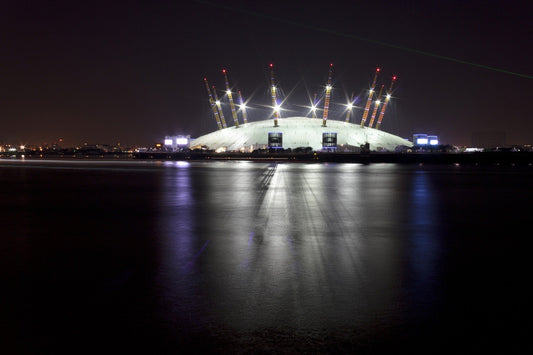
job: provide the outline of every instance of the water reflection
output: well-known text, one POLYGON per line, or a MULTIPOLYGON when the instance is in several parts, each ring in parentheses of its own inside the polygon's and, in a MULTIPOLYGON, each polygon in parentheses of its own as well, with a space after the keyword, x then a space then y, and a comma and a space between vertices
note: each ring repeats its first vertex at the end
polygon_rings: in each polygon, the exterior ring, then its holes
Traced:
POLYGON ((169 328, 175 328, 180 332, 186 333, 197 323, 196 319, 202 316, 201 302, 194 300, 201 297, 200 290, 197 286, 198 269, 196 264, 210 241, 198 237, 195 211, 197 202, 194 197, 195 188, 192 179, 191 168, 188 163, 180 162, 165 162, 161 198, 159 232, 161 236, 159 242, 160 255, 158 273, 156 280, 157 294, 159 299, 160 309, 159 317, 166 323, 169 328))
POLYGON ((401 321, 405 310, 398 305, 405 303, 402 280, 406 279, 406 258, 415 260, 412 265, 415 273, 412 277, 414 289, 425 288, 428 263, 432 262, 431 248, 438 247, 424 240, 424 225, 416 224, 421 220, 433 225, 431 203, 418 197, 424 190, 424 182, 415 179, 412 195, 409 174, 398 174, 398 168, 392 165, 320 164, 276 164, 221 162, 212 164, 197 163, 181 166, 168 166, 164 175, 160 224, 163 235, 160 277, 163 312, 189 326, 209 326, 252 330, 279 326, 321 328, 341 327, 348 325, 390 326, 401 321), (418 218, 411 231, 407 226, 412 222, 403 217, 410 214, 418 218), (413 255, 406 254, 410 237, 415 245, 413 255), (182 314, 187 314, 192 318, 184 323, 182 314))
POLYGON ((409 233, 410 239, 409 250, 410 256, 408 260, 410 268, 409 277, 410 282, 408 286, 411 294, 412 307, 417 309, 419 314, 425 317, 432 317, 431 308, 435 308, 435 303, 440 302, 438 286, 440 279, 441 256, 442 250, 441 241, 442 225, 441 220, 442 212, 439 208, 440 204, 439 195, 435 193, 435 187, 432 183, 430 174, 424 170, 415 172, 412 179, 412 202, 409 211, 409 233))

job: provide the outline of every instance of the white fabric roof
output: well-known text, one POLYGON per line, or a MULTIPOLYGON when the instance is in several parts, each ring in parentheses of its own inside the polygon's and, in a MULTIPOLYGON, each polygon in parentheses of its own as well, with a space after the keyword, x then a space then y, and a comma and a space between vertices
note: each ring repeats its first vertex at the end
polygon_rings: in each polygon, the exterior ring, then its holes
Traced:
POLYGON ((274 127, 273 119, 242 124, 237 128, 233 126, 198 137, 190 143, 191 148, 199 146, 206 146, 213 150, 224 148, 229 151, 238 150, 244 147, 268 144, 268 132, 283 132, 283 148, 311 147, 315 150, 322 150, 322 132, 337 132, 337 145, 347 144, 358 147, 368 142, 371 150, 383 149, 392 151, 398 146, 412 146, 412 143, 407 140, 383 131, 361 126, 356 124, 333 120, 327 120, 327 127, 322 127, 322 118, 290 117, 278 119, 278 127, 274 127))

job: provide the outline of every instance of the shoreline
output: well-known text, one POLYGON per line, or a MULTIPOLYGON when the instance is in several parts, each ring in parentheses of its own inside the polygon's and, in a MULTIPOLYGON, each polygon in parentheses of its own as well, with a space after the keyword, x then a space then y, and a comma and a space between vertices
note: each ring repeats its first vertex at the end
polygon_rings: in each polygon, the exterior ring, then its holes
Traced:
POLYGON ((427 152, 397 153, 372 152, 368 153, 322 152, 316 152, 296 153, 292 152, 266 153, 242 153, 238 152, 218 153, 199 151, 175 152, 155 152, 117 153, 85 154, 43 154, 21 153, 0 155, 1 159, 71 159, 82 160, 86 159, 97 160, 166 160, 189 161, 213 161, 236 160, 264 162, 296 162, 319 163, 323 162, 342 163, 359 163, 363 164, 382 163, 408 164, 483 165, 533 166, 533 152, 494 151, 490 152, 456 153, 427 152))

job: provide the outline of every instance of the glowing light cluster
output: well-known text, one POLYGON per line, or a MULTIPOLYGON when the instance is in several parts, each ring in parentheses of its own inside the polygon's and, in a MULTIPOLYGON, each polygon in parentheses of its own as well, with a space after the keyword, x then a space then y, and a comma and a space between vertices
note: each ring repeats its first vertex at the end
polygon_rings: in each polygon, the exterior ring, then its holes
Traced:
POLYGON ((415 134, 413 137, 413 141, 416 145, 423 146, 429 145, 433 146, 437 146, 439 143, 438 136, 434 135, 420 134, 415 134))

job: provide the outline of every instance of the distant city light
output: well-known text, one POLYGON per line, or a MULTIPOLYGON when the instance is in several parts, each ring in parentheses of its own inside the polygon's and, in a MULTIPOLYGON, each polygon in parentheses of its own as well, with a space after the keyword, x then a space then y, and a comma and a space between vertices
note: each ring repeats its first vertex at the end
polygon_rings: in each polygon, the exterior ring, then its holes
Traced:
POLYGON ((176 140, 176 144, 179 145, 187 145, 188 143, 188 139, 186 138, 177 138, 176 140))
POLYGON ((164 144, 168 146, 172 145, 173 142, 172 139, 165 139, 164 142, 164 144))
POLYGON ((419 145, 424 145, 428 144, 428 139, 426 138, 420 138, 416 140, 416 144, 419 145))
POLYGON ((429 144, 432 145, 438 145, 439 143, 438 136, 430 135, 429 137, 428 135, 429 144))

